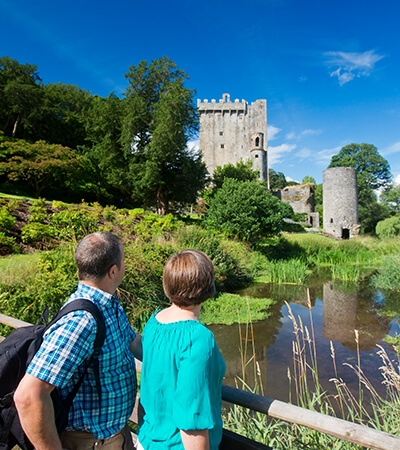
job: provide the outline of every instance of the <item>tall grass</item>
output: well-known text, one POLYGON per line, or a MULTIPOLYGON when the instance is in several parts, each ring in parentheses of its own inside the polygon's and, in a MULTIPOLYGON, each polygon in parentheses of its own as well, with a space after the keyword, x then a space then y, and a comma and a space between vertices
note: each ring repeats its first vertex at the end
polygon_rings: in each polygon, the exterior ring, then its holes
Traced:
MULTIPOLYGON (((354 331, 357 347, 357 361, 355 365, 345 364, 353 369, 358 378, 358 393, 351 392, 344 380, 338 377, 337 365, 334 347, 331 342, 331 353, 333 364, 333 376, 331 380, 335 384, 336 392, 335 396, 328 396, 321 386, 318 375, 317 356, 310 303, 309 303, 311 330, 294 317, 289 305, 289 316, 292 322, 294 331, 293 352, 293 368, 287 370, 290 383, 294 385, 295 401, 298 405, 308 409, 358 423, 396 435, 400 434, 400 381, 399 354, 396 361, 392 361, 383 348, 379 347, 378 355, 383 363, 380 369, 383 379, 382 383, 386 388, 386 395, 382 398, 363 372, 359 346, 358 331, 354 331), (365 403, 366 393, 369 393, 370 402, 369 409, 365 403)), ((277 449, 362 449, 357 445, 336 439, 328 435, 294 424, 289 424, 269 418, 265 415, 235 405, 232 409, 224 413, 224 426, 231 430, 277 449)), ((242 365, 252 363, 259 370, 254 351, 248 360, 242 350, 242 365)), ((257 388, 252 388, 240 378, 242 388, 255 392, 257 388)), ((257 371, 255 375, 256 385, 262 379, 257 371)))
POLYGON ((311 272, 308 267, 308 265, 299 259, 291 259, 287 260, 279 260, 265 261, 260 275, 256 276, 254 281, 259 282, 283 284, 284 283, 299 284, 303 284, 308 276, 311 272))

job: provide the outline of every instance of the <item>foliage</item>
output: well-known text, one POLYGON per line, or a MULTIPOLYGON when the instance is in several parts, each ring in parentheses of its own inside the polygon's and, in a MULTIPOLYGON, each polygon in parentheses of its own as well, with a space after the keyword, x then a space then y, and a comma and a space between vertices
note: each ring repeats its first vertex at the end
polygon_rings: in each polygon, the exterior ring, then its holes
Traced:
POLYGON ((51 216, 51 224, 53 225, 57 238, 61 240, 71 240, 74 242, 78 241, 88 234, 97 231, 98 218, 93 216, 88 210, 83 209, 79 210, 75 210, 69 211, 65 210, 51 216))
POLYGON ((383 238, 398 236, 400 233, 400 215, 398 215, 381 221, 377 223, 376 228, 376 233, 378 237, 383 238))
POLYGON ((396 291, 400 291, 400 253, 388 256, 383 259, 382 265, 378 273, 372 276, 371 280, 373 285, 381 289, 384 289, 396 291))
POLYGON ((285 175, 281 172, 277 172, 273 169, 269 169, 269 179, 270 189, 284 189, 288 184, 285 175))
POLYGON ((19 253, 20 249, 16 241, 15 237, 11 236, 7 236, 4 232, 0 231, 0 256, 6 255, 14 253, 19 253))
POLYGON ((303 284, 306 279, 311 272, 309 269, 308 264, 298 259, 291 259, 287 260, 274 260, 266 262, 263 267, 263 274, 257 277, 255 281, 267 283, 276 283, 281 284, 286 283, 303 284))
POLYGON ((221 188, 224 182, 227 178, 231 178, 240 181, 256 181, 259 176, 258 172, 252 169, 253 163, 251 159, 248 159, 246 162, 240 161, 234 165, 230 163, 223 166, 218 166, 214 171, 212 177, 213 188, 212 189, 213 195, 215 195, 216 191, 221 188))
POLYGON ((316 184, 316 180, 312 176, 306 175, 307 176, 303 177, 301 184, 306 184, 311 183, 316 184))
POLYGON ((238 182, 234 179, 228 178, 217 192, 214 198, 210 200, 206 225, 209 229, 216 229, 224 232, 231 236, 235 236, 241 239, 251 241, 258 239, 261 237, 279 233, 282 228, 283 218, 293 216, 293 209, 287 204, 283 203, 271 194, 260 182, 254 181, 250 181, 238 182))
POLYGON ((379 200, 386 206, 394 213, 400 213, 400 185, 395 186, 391 185, 385 190, 384 190, 380 196, 379 200))
POLYGON ((17 183, 18 187, 26 183, 33 191, 36 197, 39 197, 43 191, 52 188, 59 187, 60 184, 65 186, 65 181, 78 175, 83 160, 68 148, 57 145, 52 145, 48 144, 43 141, 39 141, 33 144, 23 140, 15 140, 0 143, 0 177, 5 177, 10 182, 17 183))
POLYGON ((56 231, 51 225, 38 222, 34 221, 25 225, 21 231, 21 239, 24 244, 30 243, 35 247, 39 249, 48 249, 54 246, 54 238, 56 235, 56 231))
POLYGON ((12 216, 9 212, 9 209, 5 206, 4 206, 0 208, 0 232, 7 232, 11 230, 14 226, 16 222, 16 217, 12 216))
POLYGON ((356 144, 352 143, 342 148, 338 154, 333 156, 329 167, 353 167, 356 169, 359 176, 364 179, 368 186, 372 189, 378 189, 387 186, 391 179, 390 165, 379 153, 376 147, 370 144, 356 144))
POLYGON ((178 228, 182 225, 182 222, 170 213, 165 216, 161 216, 157 214, 149 212, 143 215, 142 220, 136 224, 134 228, 136 233, 144 237, 157 236, 161 235, 167 231, 171 231, 178 228))
POLYGON ((37 72, 37 66, 29 64, 19 64, 18 61, 8 57, 0 57, 0 128, 7 136, 28 138, 33 127, 40 108, 42 89, 42 85, 41 80, 37 72))
POLYGON ((248 319, 248 308, 251 312, 251 316, 253 321, 263 320, 269 317, 271 313, 268 311, 270 306, 274 301, 270 299, 262 298, 257 298, 227 293, 217 294, 215 298, 207 300, 203 305, 200 317, 201 322, 208 324, 223 324, 230 325, 236 323, 245 323, 248 319))
POLYGON ((167 56, 150 62, 143 61, 137 66, 131 66, 126 76, 129 85, 125 93, 121 140, 125 165, 129 172, 125 177, 135 197, 147 202, 156 200, 158 214, 167 214, 170 200, 193 203, 199 190, 203 188, 206 181, 206 168, 199 155, 191 153, 186 146, 189 137, 196 131, 198 126, 197 111, 193 99, 194 92, 183 86, 188 76, 181 70, 167 56))

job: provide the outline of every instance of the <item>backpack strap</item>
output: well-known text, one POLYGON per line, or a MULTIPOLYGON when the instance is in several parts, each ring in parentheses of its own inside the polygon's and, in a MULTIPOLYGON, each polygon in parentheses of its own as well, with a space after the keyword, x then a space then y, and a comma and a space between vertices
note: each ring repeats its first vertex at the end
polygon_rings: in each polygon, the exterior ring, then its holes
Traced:
POLYGON ((97 331, 93 347, 94 350, 82 374, 72 390, 67 396, 64 402, 65 407, 68 412, 86 374, 88 368, 91 364, 93 365, 96 388, 99 400, 99 416, 101 413, 101 396, 102 398, 99 371, 99 362, 98 357, 105 339, 106 331, 104 318, 102 314, 94 303, 87 299, 75 299, 62 308, 53 318, 50 323, 46 326, 46 330, 56 323, 60 319, 64 316, 74 311, 83 310, 87 311, 92 314, 97 324, 97 331))

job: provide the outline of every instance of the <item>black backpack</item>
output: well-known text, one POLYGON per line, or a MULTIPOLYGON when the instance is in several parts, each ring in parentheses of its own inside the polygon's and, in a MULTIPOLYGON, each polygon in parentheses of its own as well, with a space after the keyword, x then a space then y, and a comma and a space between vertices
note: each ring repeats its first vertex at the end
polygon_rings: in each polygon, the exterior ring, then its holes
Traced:
POLYGON ((89 365, 93 366, 97 392, 99 397, 100 409, 101 407, 101 394, 98 357, 106 335, 104 318, 95 304, 86 299, 77 299, 69 303, 59 311, 47 325, 42 322, 47 312, 43 313, 38 325, 29 326, 16 329, 0 344, 0 450, 10 450, 16 445, 25 450, 30 450, 34 449, 26 436, 21 426, 13 399, 13 395, 29 364, 42 342, 45 331, 66 314, 78 310, 84 310, 90 312, 97 322, 97 332, 94 344, 94 351, 88 362, 82 375, 66 399, 62 400, 56 388, 51 392, 54 409, 56 424, 58 432, 63 431, 67 424, 68 413, 73 400, 81 385, 89 365))

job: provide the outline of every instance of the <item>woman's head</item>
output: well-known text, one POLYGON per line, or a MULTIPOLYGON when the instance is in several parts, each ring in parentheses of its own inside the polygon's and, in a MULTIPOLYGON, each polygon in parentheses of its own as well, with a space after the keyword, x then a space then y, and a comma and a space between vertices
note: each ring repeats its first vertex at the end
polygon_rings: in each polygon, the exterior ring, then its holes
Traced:
POLYGON ((175 304, 180 307, 186 307, 201 304, 206 300, 214 296, 215 292, 214 275, 214 270, 212 262, 203 252, 196 250, 184 250, 170 257, 165 266, 163 274, 163 285, 166 296, 175 304))

